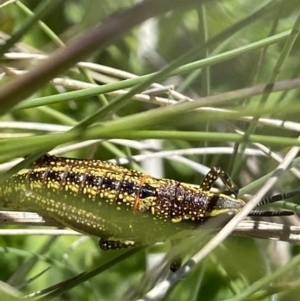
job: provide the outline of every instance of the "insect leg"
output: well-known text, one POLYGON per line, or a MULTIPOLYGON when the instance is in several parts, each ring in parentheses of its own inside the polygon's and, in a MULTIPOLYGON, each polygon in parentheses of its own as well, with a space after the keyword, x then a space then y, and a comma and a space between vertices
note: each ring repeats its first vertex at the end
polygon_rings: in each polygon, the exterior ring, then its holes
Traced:
POLYGON ((170 270, 173 272, 175 272, 181 267, 182 263, 182 259, 179 255, 178 257, 172 259, 171 263, 170 264, 170 270))
POLYGON ((227 173, 220 168, 216 167, 212 167, 208 173, 206 175, 203 180, 201 185, 201 189, 205 191, 209 191, 212 187, 215 181, 220 178, 225 185, 227 189, 235 195, 237 196, 239 191, 239 190, 238 186, 234 183, 227 173))
POLYGON ((181 239, 177 239, 175 240, 171 240, 171 257, 170 270, 173 272, 175 272, 181 267, 182 263, 182 259, 183 257, 181 253, 178 249, 178 246, 180 246, 182 242, 182 240, 181 239))
POLYGON ((110 250, 114 250, 128 248, 139 246, 143 245, 142 244, 135 241, 125 240, 109 240, 109 238, 108 236, 104 236, 100 238, 99 243, 100 248, 104 251, 110 250))

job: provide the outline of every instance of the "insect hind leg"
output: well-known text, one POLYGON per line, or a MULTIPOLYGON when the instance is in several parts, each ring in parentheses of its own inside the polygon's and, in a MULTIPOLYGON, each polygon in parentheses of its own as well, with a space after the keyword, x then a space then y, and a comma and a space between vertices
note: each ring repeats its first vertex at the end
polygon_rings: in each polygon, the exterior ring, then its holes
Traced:
POLYGON ((208 173, 206 175, 203 180, 201 185, 200 186, 203 191, 209 191, 212 187, 216 180, 221 179, 224 184, 228 190, 228 191, 232 193, 236 196, 238 195, 239 190, 238 186, 234 183, 230 177, 225 171, 220 168, 216 167, 212 167, 208 173))
POLYGON ((127 240, 110 240, 108 236, 104 236, 100 238, 99 243, 99 247, 104 251, 111 250, 115 250, 129 248, 140 246, 143 245, 140 243, 135 241, 127 240))

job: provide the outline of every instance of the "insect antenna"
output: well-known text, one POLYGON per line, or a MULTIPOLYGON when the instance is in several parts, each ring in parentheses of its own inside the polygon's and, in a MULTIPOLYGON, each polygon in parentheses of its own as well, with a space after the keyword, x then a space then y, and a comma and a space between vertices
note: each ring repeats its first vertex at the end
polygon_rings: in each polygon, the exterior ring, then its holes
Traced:
POLYGON ((248 216, 254 217, 252 216, 267 217, 272 217, 285 216, 289 216, 294 215, 294 212, 285 210, 279 211, 266 211, 252 210, 249 214, 248 216))
POLYGON ((295 190, 295 191, 284 193, 276 195, 270 197, 266 197, 261 200, 258 204, 257 207, 258 207, 269 204, 280 201, 289 199, 295 196, 300 194, 300 190, 295 190))
MULTIPOLYGON (((280 201, 289 199, 295 196, 300 194, 300 190, 296 190, 294 191, 280 194, 269 197, 264 198, 258 203, 257 207, 274 203, 280 201)), ((256 210, 252 210, 249 214, 248 216, 272 217, 279 216, 290 216, 294 214, 292 211, 283 210, 281 211, 266 211, 256 210)))

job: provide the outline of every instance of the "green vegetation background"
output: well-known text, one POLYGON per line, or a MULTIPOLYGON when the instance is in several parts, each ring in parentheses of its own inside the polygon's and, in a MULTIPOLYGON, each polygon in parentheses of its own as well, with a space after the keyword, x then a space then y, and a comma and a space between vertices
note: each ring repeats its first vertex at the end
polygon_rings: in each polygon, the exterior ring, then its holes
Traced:
MULTIPOLYGON (((155 38, 144 39, 139 25, 105 49, 93 53, 86 61, 112 67, 141 76, 158 71, 178 58, 219 35, 218 43, 191 57, 179 67, 186 67, 186 72, 178 71, 163 78, 159 83, 165 85, 171 84, 175 86, 175 90, 194 100, 209 96, 272 82, 298 78, 300 70, 300 41, 296 27, 292 37, 289 31, 296 25, 300 12, 300 5, 297 0, 283 1, 268 1, 224 0, 205 3, 184 11, 180 10, 155 18, 153 34, 155 38), (222 32, 236 24, 240 24, 227 35, 222 36, 222 32), (291 42, 290 49, 285 53, 286 42, 290 38, 291 42), (259 17, 253 14, 263 8, 259 17), (287 33, 283 38, 276 36, 281 33, 287 33), (147 49, 143 49, 144 43, 150 43, 147 49), (255 47, 260 41, 266 44, 255 47)), ((139 112, 149 112, 159 106, 130 99, 124 107, 97 121, 124 120, 125 131, 99 131, 86 137, 139 139, 162 138, 161 149, 168 150, 211 147, 238 146, 239 134, 234 134, 229 142, 226 133, 234 133, 235 126, 247 132, 252 125, 254 134, 262 135, 261 142, 283 156, 296 139, 297 133, 290 130, 242 121, 239 117, 248 115, 277 118, 281 120, 299 122, 299 89, 289 89, 269 95, 262 103, 262 95, 242 96, 219 104, 205 105, 210 107, 236 110, 238 114, 230 115, 213 112, 188 111, 174 116, 162 115, 161 120, 150 115, 141 120, 133 119, 139 112), (146 129, 154 132, 138 132, 146 129)), ((90 271, 125 253, 126 251, 100 252, 96 238, 83 239, 74 245, 78 237, 67 237, 29 236, 0 236, 0 280, 8 283, 24 294, 30 294, 46 288, 86 271, 90 271)), ((231 237, 165 294, 164 300, 233 300, 252 284, 272 273, 285 262, 270 258, 270 248, 274 248, 269 241, 246 238, 231 237)), ((152 246, 133 255, 112 266, 85 282, 79 283, 71 289, 63 285, 59 295, 49 295, 56 300, 134 300, 146 293, 158 280, 153 272, 151 279, 142 278, 148 266, 146 261, 154 255, 167 252, 169 244, 152 246)), ((134 5, 134 1, 114 1, 70 0, 61 2, 41 20, 49 27, 43 30, 38 22, 22 37, 21 42, 30 48, 33 53, 52 53, 60 46, 49 36, 50 30, 64 42, 74 39, 109 17, 134 5)), ((116 96, 103 95, 76 98, 27 109, 15 109, 0 117, 0 122, 13 121, 44 123, 72 126, 90 116, 107 102, 111 102, 116 96)), ((242 156, 238 154, 220 154, 198 155, 185 156, 191 160, 209 166, 219 166, 228 171, 239 186, 243 187, 272 171, 279 164, 267 156, 242 156)), ((275 280, 271 286, 267 284, 251 297, 237 300, 270 300, 271 293, 279 293, 276 300, 299 300, 299 268, 295 267, 293 271, 275 280)), ((0 31, 10 36, 22 26, 27 15, 24 6, 33 11, 43 1, 20 1, 0 8, 0 31)), ((42 137, 41 144, 33 146, 33 140, 16 139, 0 141, 0 163, 41 150, 50 143, 46 132, 31 130, 42 137)), ((68 152, 63 155, 81 158, 95 158, 104 160, 138 154, 139 150, 123 146, 99 144, 68 152)), ((183 163, 167 160, 155 164, 163 164, 164 176, 188 183, 199 184, 203 176, 183 163)), ((75 89, 55 86, 50 83, 45 85, 27 100, 62 94, 75 89)), ((288 191, 298 186, 296 178, 289 174, 278 181, 277 191, 288 191)), ((31 68, 30 62, 13 60, 1 57, 0 67, 31 68)), ((87 82, 87 78, 75 68, 66 72, 62 76, 87 82)), ((298 254, 299 246, 288 244, 285 253, 291 259, 298 254)), ((29 133, 24 129, 7 128, 0 130, 4 133, 29 133)), ((15 79, 4 75, 0 82, 0 89, 15 79)), ((139 168, 138 163, 131 163, 128 167, 139 168)), ((168 99, 168 92, 158 95, 168 99)), ((60 143, 69 142, 73 139, 67 138, 60 143)), ((170 273, 166 267, 164 275, 170 273)), ((12 47, 8 52, 17 51, 12 47)), ((9 300, 15 299, 3 296, 9 300)))

